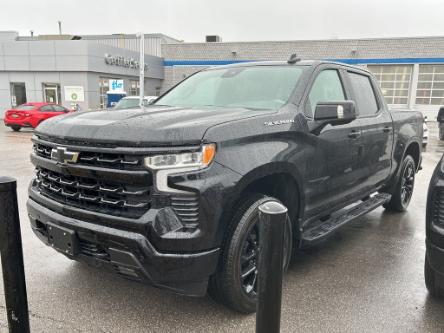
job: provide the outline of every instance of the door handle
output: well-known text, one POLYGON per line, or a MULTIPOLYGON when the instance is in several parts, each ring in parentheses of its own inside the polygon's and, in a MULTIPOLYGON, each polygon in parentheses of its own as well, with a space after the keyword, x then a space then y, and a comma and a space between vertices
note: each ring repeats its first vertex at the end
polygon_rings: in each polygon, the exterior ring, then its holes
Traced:
POLYGON ((383 128, 383 132, 386 133, 390 132, 391 131, 391 127, 387 126, 383 128))
POLYGON ((356 130, 352 130, 348 135, 349 138, 356 139, 360 137, 361 135, 361 131, 356 130))

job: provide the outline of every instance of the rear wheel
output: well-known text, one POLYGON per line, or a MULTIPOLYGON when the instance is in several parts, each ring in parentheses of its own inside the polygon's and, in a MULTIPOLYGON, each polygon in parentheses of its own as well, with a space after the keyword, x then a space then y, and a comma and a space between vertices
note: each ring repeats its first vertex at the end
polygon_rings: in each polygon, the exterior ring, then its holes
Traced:
POLYGON ((409 155, 407 155, 402 162, 400 175, 395 186, 395 190, 392 194, 391 200, 383 206, 388 210, 402 212, 406 210, 410 202, 413 193, 415 177, 416 169, 415 162, 413 158, 409 155))
POLYGON ((16 132, 20 131, 21 130, 21 126, 13 125, 12 127, 11 125, 11 129, 16 132))
MULTIPOLYGON (((260 239, 258 223, 258 209, 261 204, 277 199, 259 194, 250 194, 244 202, 238 208, 230 224, 222 249, 221 268, 210 278, 209 291, 211 296, 231 309, 243 313, 250 313, 255 312, 257 299, 257 283, 258 269, 257 264, 258 248, 260 243, 260 239)), ((293 241, 291 220, 288 217, 286 226, 284 244, 284 265, 283 270, 287 269, 291 258, 293 241)))

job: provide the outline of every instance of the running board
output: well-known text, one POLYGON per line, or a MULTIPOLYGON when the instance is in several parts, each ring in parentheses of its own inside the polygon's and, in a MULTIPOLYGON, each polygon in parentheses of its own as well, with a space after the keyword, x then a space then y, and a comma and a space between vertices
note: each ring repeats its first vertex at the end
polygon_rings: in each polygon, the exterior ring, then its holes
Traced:
POLYGON ((323 222, 319 221, 317 225, 304 231, 302 235, 302 245, 303 247, 322 240, 326 238, 342 226, 367 213, 373 210, 391 200, 391 194, 379 193, 354 206, 339 216, 335 216, 323 222))

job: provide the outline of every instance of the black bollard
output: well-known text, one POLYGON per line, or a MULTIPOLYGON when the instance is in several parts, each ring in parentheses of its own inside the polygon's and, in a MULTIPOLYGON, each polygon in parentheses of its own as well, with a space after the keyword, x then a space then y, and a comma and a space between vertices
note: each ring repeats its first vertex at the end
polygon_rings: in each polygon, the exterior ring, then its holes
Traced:
POLYGON ((22 246, 20 224, 17 200, 16 183, 15 179, 8 177, 0 177, 0 250, 3 274, 4 288, 9 329, 10 333, 26 333, 30 332, 28 307, 24 268, 22 246))
POLYGON ((256 333, 276 333, 280 332, 281 301, 282 295, 283 260, 284 252, 283 248, 285 227, 287 216, 287 208, 281 204, 275 201, 270 201, 263 204, 259 207, 259 251, 258 274, 258 300, 256 318, 256 333))

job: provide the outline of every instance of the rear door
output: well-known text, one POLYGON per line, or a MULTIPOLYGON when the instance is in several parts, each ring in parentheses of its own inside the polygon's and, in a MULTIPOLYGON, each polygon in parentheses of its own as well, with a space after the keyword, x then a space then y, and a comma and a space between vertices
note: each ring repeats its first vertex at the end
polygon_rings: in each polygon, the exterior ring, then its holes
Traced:
POLYGON ((391 166, 391 157, 393 142, 393 124, 392 119, 380 94, 377 93, 378 89, 375 82, 368 73, 359 71, 348 70, 348 77, 352 91, 351 97, 355 102, 361 128, 362 138, 361 152, 358 167, 358 174, 360 181, 360 186, 362 191, 368 191, 376 188, 384 182, 390 174, 391 166))

